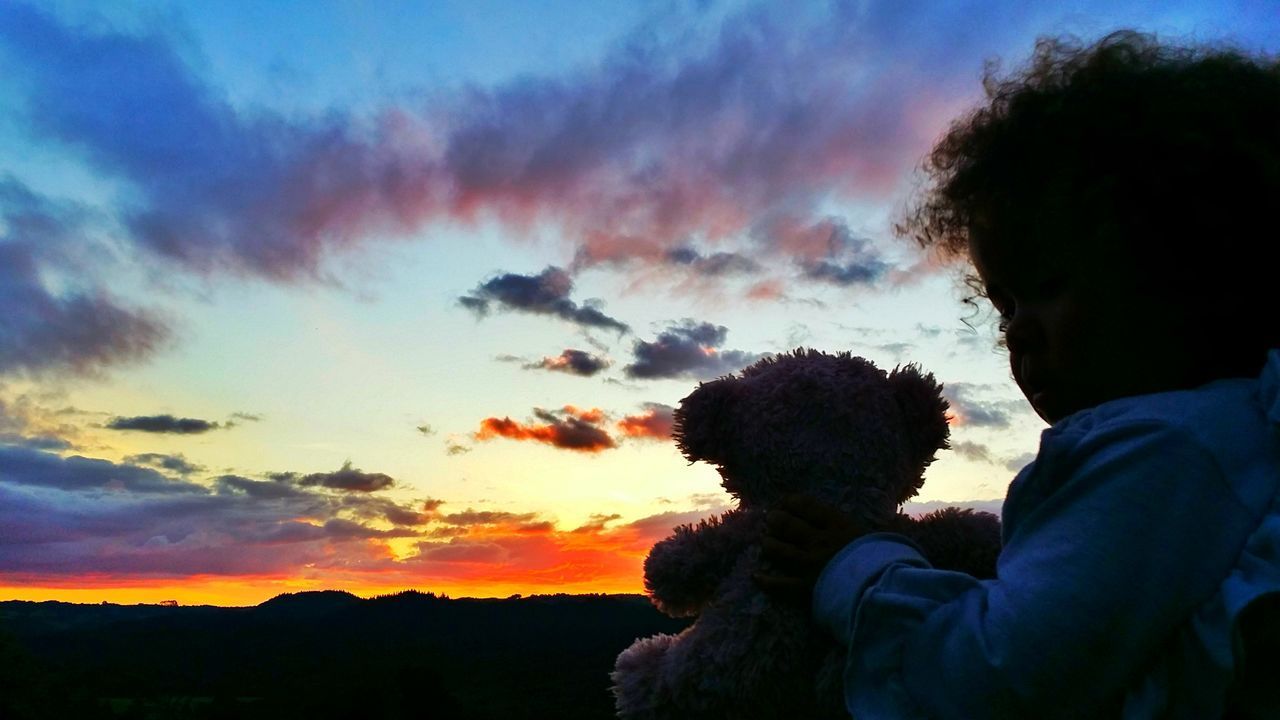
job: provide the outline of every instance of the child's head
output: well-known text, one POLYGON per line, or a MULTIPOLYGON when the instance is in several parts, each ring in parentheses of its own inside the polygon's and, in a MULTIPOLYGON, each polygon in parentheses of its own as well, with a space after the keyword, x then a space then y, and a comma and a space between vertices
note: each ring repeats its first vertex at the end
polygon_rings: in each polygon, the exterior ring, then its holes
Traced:
POLYGON ((1104 401, 1135 394, 1191 387, 1217 378, 1256 375, 1269 348, 1280 347, 1280 306, 1271 288, 1280 286, 1270 255, 1280 245, 1274 209, 1280 199, 1280 62, 1213 47, 1159 45, 1152 36, 1119 31, 1087 47, 1064 39, 1040 39, 1028 68, 1009 78, 986 77, 987 104, 952 125, 924 165, 932 184, 900 229, 927 247, 974 262, 969 285, 999 311, 1014 377, 1040 414, 1050 422, 1104 401))

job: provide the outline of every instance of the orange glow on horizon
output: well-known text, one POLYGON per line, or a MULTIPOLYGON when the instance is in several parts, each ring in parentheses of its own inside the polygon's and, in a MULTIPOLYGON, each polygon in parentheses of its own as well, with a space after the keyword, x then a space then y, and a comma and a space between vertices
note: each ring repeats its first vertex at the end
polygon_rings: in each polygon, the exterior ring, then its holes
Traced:
POLYGON ((364 548, 371 563, 300 568, 292 574, 229 576, 199 575, 160 578, 130 577, 107 574, 0 576, 0 600, 62 601, 80 603, 154 604, 171 599, 183 605, 253 606, 282 593, 319 590, 344 590, 364 598, 412 589, 457 597, 501 598, 516 594, 634 594, 643 592, 643 560, 654 543, 667 535, 675 524, 695 521, 708 511, 663 515, 661 522, 642 521, 613 528, 604 527, 617 517, 604 517, 574 530, 561 529, 548 522, 531 523, 522 515, 459 528, 456 535, 418 542, 415 552, 397 561, 383 540, 370 540, 364 548))

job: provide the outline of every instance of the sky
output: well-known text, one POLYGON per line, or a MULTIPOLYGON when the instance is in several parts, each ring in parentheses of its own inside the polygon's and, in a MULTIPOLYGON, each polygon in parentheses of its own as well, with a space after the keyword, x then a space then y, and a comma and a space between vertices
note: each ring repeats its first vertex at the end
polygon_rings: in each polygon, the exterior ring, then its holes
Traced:
POLYGON ((997 510, 1010 478, 1033 455, 1043 423, 1026 407, 1004 364, 990 317, 966 309, 959 267, 924 255, 891 229, 920 186, 919 162, 949 123, 980 102, 983 67, 1018 68, 1040 35, 1092 37, 1132 27, 1175 41, 1229 41, 1251 52, 1280 52, 1280 6, 1273 2, 741 2, 660 0, 569 2, 9 2, 0 3, 0 599, 254 604, 282 592, 332 588, 367 596, 409 588, 478 597, 561 592, 641 592, 644 553, 673 528, 732 507, 713 467, 685 462, 670 438, 671 411, 697 384, 798 345, 865 356, 884 369, 913 361, 937 376, 951 405, 952 437, 908 511, 954 504, 997 510))

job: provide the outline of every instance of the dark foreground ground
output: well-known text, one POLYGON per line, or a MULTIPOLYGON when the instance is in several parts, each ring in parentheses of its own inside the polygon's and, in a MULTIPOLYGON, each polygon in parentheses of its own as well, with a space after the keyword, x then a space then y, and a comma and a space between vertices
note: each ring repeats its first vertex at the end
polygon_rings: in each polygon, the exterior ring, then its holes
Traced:
POLYGON ((394 718, 603 720, 613 716, 608 675, 616 655, 637 637, 680 630, 685 623, 661 616, 643 597, 630 595, 544 596, 498 600, 450 599, 412 592, 365 601, 343 592, 287 594, 250 608, 79 605, 64 603, 0 602, 0 720, 130 718, 170 719, 259 718, 371 719, 394 718))

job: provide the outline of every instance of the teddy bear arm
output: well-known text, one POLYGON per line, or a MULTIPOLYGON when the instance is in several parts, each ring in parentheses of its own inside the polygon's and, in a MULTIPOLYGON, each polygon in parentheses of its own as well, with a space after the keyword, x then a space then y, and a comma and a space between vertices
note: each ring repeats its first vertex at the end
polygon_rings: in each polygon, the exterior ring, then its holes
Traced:
POLYGON ((996 564, 1001 547, 1001 526, 999 518, 992 513, 949 507, 928 513, 915 520, 900 516, 898 531, 908 536, 920 546, 929 562, 936 568, 964 572, 980 579, 995 578, 996 564))
POLYGON ((654 604, 666 614, 676 617, 696 615, 705 605, 751 543, 759 539, 760 529, 758 514, 734 509, 717 518, 711 518, 692 525, 683 525, 676 528, 672 535, 654 546, 644 564, 646 590, 654 604))

